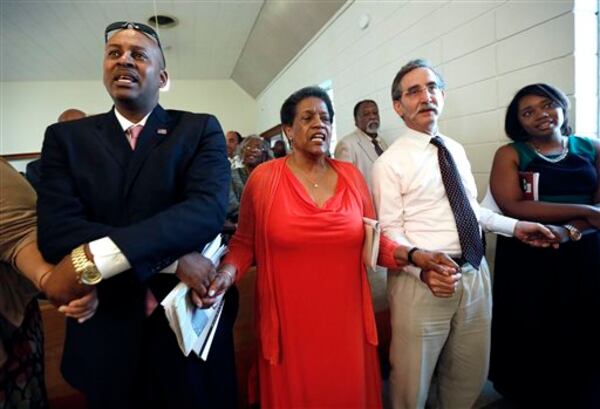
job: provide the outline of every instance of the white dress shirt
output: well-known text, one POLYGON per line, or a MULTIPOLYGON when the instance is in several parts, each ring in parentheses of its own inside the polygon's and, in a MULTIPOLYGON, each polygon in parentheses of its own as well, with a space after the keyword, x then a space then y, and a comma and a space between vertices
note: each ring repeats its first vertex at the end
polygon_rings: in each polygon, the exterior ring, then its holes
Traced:
MULTIPOLYGON (((448 200, 439 169, 437 148, 430 143, 431 136, 408 128, 380 157, 373 166, 373 194, 379 220, 384 233, 390 238, 401 244, 411 247, 415 246, 427 250, 444 252, 453 257, 461 257, 461 249, 455 219, 448 200)), ((512 237, 517 220, 500 215, 479 206, 475 181, 465 152, 462 145, 439 133, 455 162, 466 192, 476 217, 484 230, 512 237)), ((421 270, 413 266, 407 266, 404 270, 418 277, 421 270)))
MULTIPOLYGON (((114 242, 107 236, 89 243, 89 247, 90 251, 93 256, 94 262, 103 278, 106 279, 131 268, 131 265, 125 256, 114 242)), ((119 113, 115 106, 114 113, 123 130, 123 136, 126 137, 126 131, 131 127, 137 125, 145 126, 150 113, 137 123, 133 123, 119 113)), ((169 273, 173 273, 176 271, 177 261, 160 272, 169 273)))

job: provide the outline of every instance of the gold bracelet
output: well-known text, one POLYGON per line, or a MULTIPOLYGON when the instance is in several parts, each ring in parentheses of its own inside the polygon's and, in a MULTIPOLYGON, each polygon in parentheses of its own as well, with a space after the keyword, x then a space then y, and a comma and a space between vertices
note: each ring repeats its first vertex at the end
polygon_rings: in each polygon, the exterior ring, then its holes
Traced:
POLYGON ((40 277, 37 283, 37 288, 42 291, 44 291, 44 289, 42 287, 42 283, 45 277, 53 271, 51 270, 47 270, 49 271, 44 272, 40 277))

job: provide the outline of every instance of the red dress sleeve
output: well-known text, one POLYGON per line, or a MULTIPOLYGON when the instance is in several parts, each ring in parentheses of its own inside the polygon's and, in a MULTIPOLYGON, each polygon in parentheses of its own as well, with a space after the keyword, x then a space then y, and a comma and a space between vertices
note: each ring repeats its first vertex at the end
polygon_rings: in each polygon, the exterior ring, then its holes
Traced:
POLYGON ((258 194, 260 178, 259 169, 256 169, 250 176, 245 186, 241 197, 238 226, 232 238, 230 239, 228 252, 223 261, 223 264, 232 264, 236 269, 236 280, 238 282, 255 260, 255 256, 254 252, 255 248, 256 221, 257 215, 255 211, 255 202, 258 198, 258 194))
MULTIPOLYGON (((378 260, 377 264, 389 268, 395 268, 393 269, 404 267, 408 263, 398 264, 394 256, 395 250, 401 245, 396 242, 388 238, 383 234, 381 234, 378 260)), ((373 219, 377 218, 369 190, 363 175, 352 165, 351 168, 354 173, 353 178, 355 181, 363 202, 364 216, 373 219)))

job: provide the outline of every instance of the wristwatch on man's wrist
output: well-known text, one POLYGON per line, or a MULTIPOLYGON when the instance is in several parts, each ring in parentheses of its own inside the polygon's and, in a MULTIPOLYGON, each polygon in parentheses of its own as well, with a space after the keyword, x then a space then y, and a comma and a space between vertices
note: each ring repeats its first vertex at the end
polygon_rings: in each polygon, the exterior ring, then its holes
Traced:
POLYGON ((416 265, 413 259, 413 256, 416 251, 420 251, 421 250, 417 247, 413 247, 408 251, 407 255, 407 259, 409 263, 409 264, 416 265))
POLYGON ((93 261, 89 259, 85 251, 84 245, 80 245, 71 252, 71 260, 75 269, 79 283, 87 285, 96 285, 102 280, 102 276, 100 272, 93 261))
POLYGON ((562 226, 567 230, 567 232, 570 240, 573 241, 578 241, 581 239, 582 235, 581 231, 574 226, 570 224, 566 224, 562 226))

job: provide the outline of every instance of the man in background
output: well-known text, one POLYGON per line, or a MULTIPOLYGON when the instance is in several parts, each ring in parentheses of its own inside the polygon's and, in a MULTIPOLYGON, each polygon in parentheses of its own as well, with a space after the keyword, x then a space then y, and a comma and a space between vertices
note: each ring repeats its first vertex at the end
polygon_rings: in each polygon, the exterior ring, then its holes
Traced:
MULTIPOLYGON (((36 190, 40 180, 40 170, 41 160, 37 158, 36 160, 29 162, 26 167, 26 177, 29 182, 36 190)), ((80 119, 86 117, 86 113, 78 109, 73 108, 69 108, 60 114, 57 120, 59 122, 65 122, 80 119)))
POLYGON ((354 116, 356 128, 354 131, 344 137, 337 143, 334 155, 336 159, 353 163, 361 172, 366 180, 370 190, 372 191, 371 172, 374 161, 387 149, 387 145, 382 139, 378 138, 378 133, 380 125, 380 119, 377 104, 372 100, 362 100, 357 103, 354 108, 354 116))
POLYGON ((236 131, 228 131, 226 134, 227 156, 228 156, 232 169, 238 168, 243 166, 240 155, 239 146, 243 139, 240 133, 236 131))
POLYGON ((80 119, 86 117, 86 113, 78 109, 72 108, 70 108, 61 113, 57 121, 60 122, 65 122, 80 119))
POLYGON ((283 157, 287 155, 287 152, 285 144, 283 140, 277 140, 274 144, 271 150, 272 150, 274 158, 279 158, 283 157))

